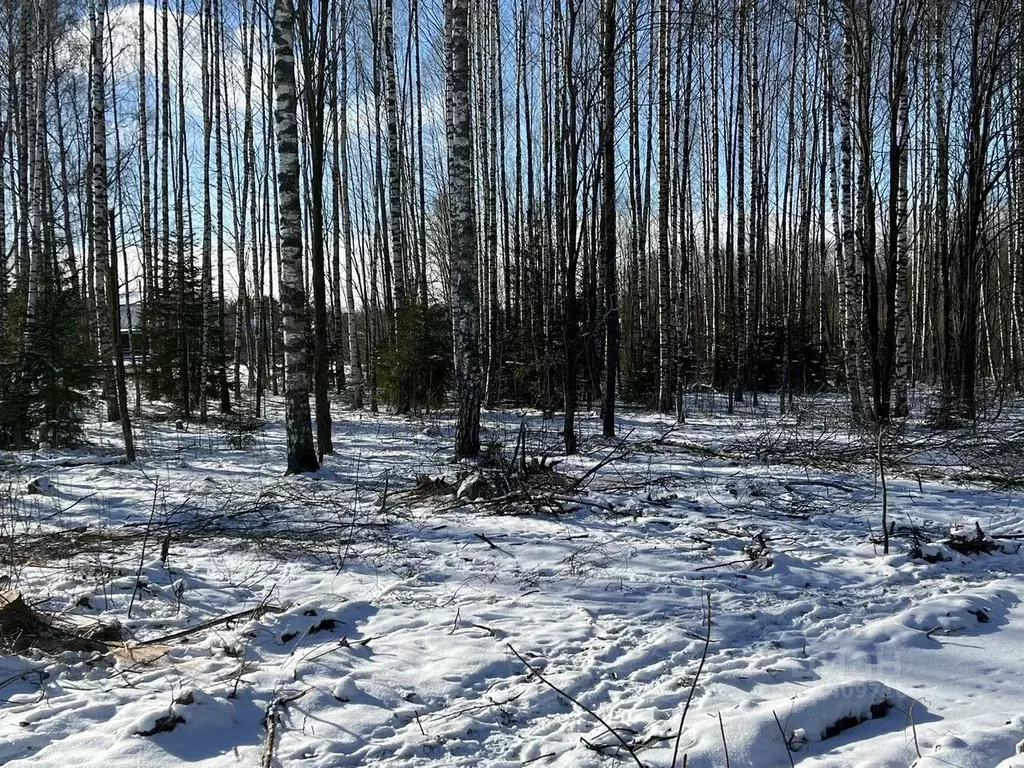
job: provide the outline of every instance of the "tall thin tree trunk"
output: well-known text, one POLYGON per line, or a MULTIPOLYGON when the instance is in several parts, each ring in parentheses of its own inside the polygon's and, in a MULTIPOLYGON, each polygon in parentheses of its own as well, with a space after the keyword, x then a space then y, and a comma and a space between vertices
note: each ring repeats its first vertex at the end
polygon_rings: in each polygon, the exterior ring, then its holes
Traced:
MULTIPOLYGON (((114 212, 109 211, 109 238, 110 256, 108 264, 108 294, 110 298, 110 315, 107 320, 107 333, 111 336, 114 356, 114 373, 117 403, 126 458, 128 464, 136 461, 136 453, 127 402, 126 372, 124 362, 124 351, 120 331, 120 310, 118 300, 118 286, 115 219, 114 212)), ((126 305, 129 328, 131 323, 131 305, 126 305)), ((101 0, 104 6, 107 0, 101 0)))
MULTIPOLYGON (((213 93, 215 188, 216 219, 218 226, 215 256, 217 277, 216 304, 217 326, 215 356, 215 382, 219 398, 219 410, 221 414, 231 414, 231 402, 227 371, 227 337, 224 258, 225 254, 224 240, 227 230, 224 213, 224 158, 222 137, 224 133, 223 115, 227 111, 222 108, 222 70, 225 64, 223 45, 224 29, 221 0, 213 0, 213 93)), ((240 314, 244 301, 244 279, 240 285, 236 311, 240 314)))
POLYGON ((338 59, 340 68, 339 97, 339 147, 341 167, 340 192, 341 223, 345 253, 345 286, 348 327, 347 335, 350 366, 349 383, 351 387, 353 408, 362 410, 364 381, 358 335, 358 318, 354 301, 353 246, 351 211, 349 193, 350 163, 348 145, 348 69, 347 51, 348 31, 348 6, 346 0, 341 0, 339 14, 340 21, 338 59))
POLYGON ((293 47, 295 16, 292 0, 275 0, 273 21, 275 106, 274 117, 278 159, 278 235, 281 257, 280 294, 284 329, 286 425, 287 439, 287 474, 316 471, 320 466, 314 450, 309 405, 309 381, 305 343, 306 315, 306 296, 303 288, 301 219, 296 85, 293 47))
POLYGON ((619 317, 616 260, 617 243, 616 220, 615 128, 616 110, 615 104, 616 36, 616 0, 604 0, 602 44, 604 103, 601 144, 603 171, 603 200, 601 212, 601 241, 606 312, 605 321, 605 386, 602 416, 603 436, 615 437, 615 398, 619 351, 619 317))
POLYGON ((449 165, 450 205, 451 209, 452 307, 456 378, 456 419, 455 452, 459 458, 474 458, 479 450, 479 418, 481 394, 478 345, 479 323, 476 270, 476 229, 474 197, 473 143, 470 99, 469 0, 448 0, 446 24, 450 47, 447 58, 449 165))
POLYGON ((659 42, 658 53, 658 145, 659 149, 658 170, 658 315, 658 411, 668 414, 672 408, 672 383, 671 379, 674 350, 672 334, 674 308, 671 301, 671 271, 669 246, 670 176, 671 155, 669 134, 670 118, 669 29, 669 0, 661 0, 658 27, 659 42))
MULTIPOLYGON (((396 338, 397 344, 407 343, 405 329, 408 319, 406 315, 406 244, 403 212, 405 203, 403 188, 403 156, 399 132, 398 95, 395 55, 394 24, 394 10, 392 0, 384 0, 382 12, 384 69, 386 107, 389 203, 388 208, 388 219, 391 241, 391 256, 396 338)), ((397 413, 407 413, 412 407, 411 382, 403 371, 398 382, 397 413)))
POLYGON ((106 0, 94 0, 92 7, 91 30, 92 53, 91 114, 92 148, 92 196, 91 231, 93 259, 96 269, 96 291, 102 367, 107 421, 114 421, 120 418, 114 371, 115 337, 120 334, 116 310, 112 314, 111 305, 118 306, 117 288, 111 294, 111 262, 108 235, 106 124, 103 34, 107 4, 106 0))
POLYGON ((324 186, 326 182, 326 138, 327 45, 329 5, 327 0, 320 0, 314 17, 313 3, 306 3, 300 13, 302 46, 305 75, 304 95, 310 166, 309 206, 312 271, 314 359, 313 376, 317 450, 321 462, 324 455, 333 453, 329 392, 330 365, 327 333, 328 319, 326 291, 324 213, 324 186))
POLYGON ((839 105, 841 128, 841 161, 842 231, 844 314, 844 363, 852 412, 855 418, 862 418, 864 406, 861 396, 861 372, 859 343, 862 296, 858 265, 858 256, 855 239, 853 199, 853 139, 852 100, 854 89, 854 37, 853 0, 845 0, 847 7, 844 23, 844 80, 839 105))
POLYGON ((201 277, 200 286, 202 329, 202 342, 199 387, 199 423, 207 423, 207 396, 211 378, 211 356, 214 330, 212 277, 212 240, 213 234, 211 168, 211 150, 213 123, 213 116, 211 100, 210 50, 211 0, 203 0, 200 21, 201 53, 202 130, 203 140, 202 174, 203 215, 201 250, 201 277))

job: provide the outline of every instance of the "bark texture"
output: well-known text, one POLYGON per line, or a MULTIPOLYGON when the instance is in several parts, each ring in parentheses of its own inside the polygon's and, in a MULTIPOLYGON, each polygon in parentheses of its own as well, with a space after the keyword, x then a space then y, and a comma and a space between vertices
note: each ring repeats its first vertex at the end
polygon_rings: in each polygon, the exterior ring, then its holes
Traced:
POLYGON ((451 211, 451 288, 456 377, 456 418, 455 453, 460 458, 473 458, 479 451, 479 435, 481 388, 478 342, 479 314, 476 265, 477 249, 473 168, 473 145, 470 80, 469 25, 469 0, 451 0, 447 20, 450 49, 448 57, 448 116, 450 205, 451 211))
POLYGON ((275 106, 274 120, 278 158, 277 188, 278 192, 278 236, 281 266, 280 271, 281 306, 284 335, 286 421, 287 445, 287 474, 317 471, 319 466, 313 444, 309 402, 310 388, 305 340, 306 322, 306 300, 302 269, 302 223, 301 219, 296 86, 294 59, 294 35, 295 17, 292 0, 275 0, 273 21, 275 106))

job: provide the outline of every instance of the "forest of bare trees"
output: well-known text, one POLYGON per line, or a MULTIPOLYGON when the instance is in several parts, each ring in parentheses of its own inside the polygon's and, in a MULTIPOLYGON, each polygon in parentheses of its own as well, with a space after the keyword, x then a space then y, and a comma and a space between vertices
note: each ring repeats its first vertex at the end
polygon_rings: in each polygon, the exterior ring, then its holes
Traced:
POLYGON ((98 397, 131 449, 132 419, 148 402, 166 401, 182 423, 230 413, 263 414, 268 395, 284 395, 289 426, 289 472, 307 471, 332 452, 331 408, 392 408, 401 413, 457 403, 456 454, 471 458, 479 448, 479 407, 533 407, 561 415, 566 453, 576 451, 576 411, 603 409, 605 435, 614 436, 616 403, 646 406, 684 418, 696 391, 728 392, 730 409, 771 392, 784 410, 800 395, 835 388, 863 424, 883 424, 923 408, 938 427, 971 422, 1024 384, 1024 0, 311 0, 1 0, 0 25, 0 445, 11 447, 72 442, 83 410, 98 397))

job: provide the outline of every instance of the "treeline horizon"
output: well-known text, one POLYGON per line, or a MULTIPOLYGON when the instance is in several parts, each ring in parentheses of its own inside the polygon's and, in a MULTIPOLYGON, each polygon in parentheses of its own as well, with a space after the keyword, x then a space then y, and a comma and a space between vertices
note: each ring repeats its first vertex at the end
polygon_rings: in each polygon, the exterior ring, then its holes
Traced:
POLYGON ((934 422, 951 426, 978 418, 987 393, 1017 393, 1024 377, 1024 86, 1024 0, 407 0, 282 2, 259 0, 119 1, 7 0, 0 11, 0 104, 0 443, 8 447, 73 441, 80 409, 98 387, 110 418, 126 417, 132 400, 166 398, 185 419, 261 407, 268 392, 285 391, 286 349, 308 348, 319 454, 331 453, 329 393, 342 394, 345 407, 417 411, 478 388, 481 405, 527 405, 565 413, 566 451, 574 451, 574 414, 581 404, 603 408, 606 434, 614 434, 614 404, 621 400, 685 417, 684 394, 699 386, 729 393, 729 405, 772 391, 785 409, 798 394, 843 387, 855 419, 876 425, 909 415, 909 389, 924 383, 941 393, 934 422), (289 50, 293 56, 296 208, 287 200, 289 115, 281 78, 289 50), (141 305, 139 327, 122 329, 124 307, 141 305))

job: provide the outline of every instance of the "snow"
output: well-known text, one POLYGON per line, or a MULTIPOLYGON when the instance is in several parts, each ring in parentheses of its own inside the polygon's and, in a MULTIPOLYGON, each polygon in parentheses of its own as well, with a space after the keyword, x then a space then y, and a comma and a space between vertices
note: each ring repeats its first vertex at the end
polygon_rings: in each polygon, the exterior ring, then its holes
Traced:
MULTIPOLYGON (((637 763, 585 707, 614 727, 645 766, 670 766, 680 717, 693 690, 679 745, 689 765, 732 766, 1010 766, 1024 766, 1024 694, 1018 681, 1024 637, 1020 543, 1024 506, 1012 483, 973 482, 965 444, 914 425, 886 468, 893 551, 880 553, 881 494, 872 449, 840 423, 832 405, 817 403, 784 419, 767 410, 695 412, 685 426, 645 413, 622 414, 619 440, 602 439, 596 414, 581 418, 582 455, 566 458, 557 450, 560 425, 526 413, 529 471, 546 484, 521 495, 453 461, 448 417, 417 419, 334 411, 336 453, 317 474, 283 478, 284 434, 279 415, 244 443, 231 422, 176 430, 173 422, 146 419, 137 424, 138 465, 114 464, 118 425, 88 425, 91 448, 68 453, 1 455, 0 556, 9 582, 36 608, 77 622, 118 622, 131 640, 105 652, 0 657, 0 764, 44 766, 259 766, 266 749, 268 708, 275 710, 274 764, 286 766, 602 766, 637 763), (995 549, 967 555, 948 544, 951 530, 970 540, 979 526, 995 549), (696 684, 704 646, 707 599, 711 604, 711 640, 696 684), (41 493, 27 494, 28 483, 42 477, 41 493), (552 685, 529 671, 517 652, 552 685)), ((522 413, 485 412, 483 440, 513 454, 522 413)), ((1008 435, 1019 423, 1002 417, 1008 435)))

